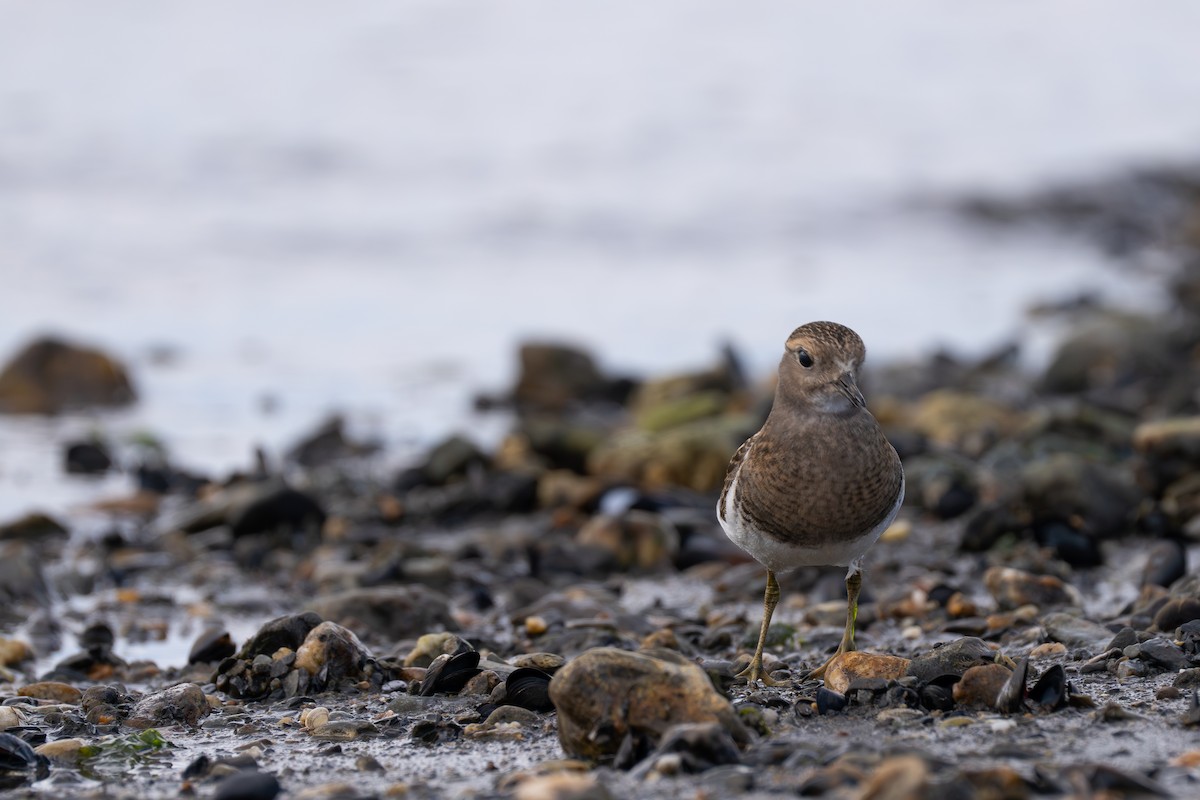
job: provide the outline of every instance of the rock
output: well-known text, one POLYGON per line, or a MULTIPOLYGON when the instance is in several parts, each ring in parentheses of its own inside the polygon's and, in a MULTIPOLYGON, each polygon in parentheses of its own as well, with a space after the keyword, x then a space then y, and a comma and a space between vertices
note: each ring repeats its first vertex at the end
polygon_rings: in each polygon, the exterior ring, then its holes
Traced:
POLYGON ((851 684, 858 679, 877 678, 887 680, 898 678, 906 674, 911 662, 907 659, 889 655, 869 653, 858 651, 851 651, 837 656, 828 665, 824 680, 826 688, 841 694, 846 694, 851 684))
POLYGON ((716 491, 722 486, 729 459, 753 429, 756 418, 738 414, 698 420, 655 433, 631 429, 621 430, 597 446, 588 456, 587 467, 589 473, 616 482, 632 483, 647 489, 655 489, 672 486, 704 492, 716 491))
POLYGON ((930 796, 930 770, 922 758, 914 755, 889 757, 877 767, 860 795, 861 800, 919 800, 930 796))
POLYGON ((689 723, 674 725, 665 732, 660 743, 648 760, 652 765, 665 756, 672 755, 677 757, 675 772, 698 774, 718 766, 741 763, 741 757, 736 743, 726 730, 716 722, 703 723, 689 723))
POLYGON ((43 338, 30 343, 0 371, 0 413, 21 414, 54 414, 76 409, 123 406, 134 402, 136 395, 123 366, 112 358, 98 351, 85 348, 53 338, 43 338))
POLYGON ((98 475, 106 472, 113 467, 112 458, 102 444, 95 442, 75 442, 67 445, 64 454, 64 469, 69 474, 98 475))
POLYGON ((960 680, 953 686, 953 697, 956 704, 970 708, 992 709, 996 707, 997 700, 1011 675, 1011 670, 998 663, 972 667, 964 672, 960 680))
POLYGON ((14 706, 0 706, 0 731, 15 727, 24 726, 28 721, 26 715, 22 710, 14 706))
POLYGON ((452 655, 474 649, 470 644, 453 633, 444 632, 421 635, 412 650, 402 659, 405 667, 427 667, 437 657, 445 654, 452 655))
POLYGON ((1193 664, 1180 648, 1173 643, 1161 637, 1157 637, 1136 645, 1140 657, 1171 671, 1176 671, 1191 668, 1193 664))
POLYGON ((379 449, 379 444, 368 442, 355 442, 348 439, 344 434, 345 420, 340 414, 335 414, 320 424, 317 429, 292 447, 284 456, 287 461, 306 467, 316 467, 351 458, 355 458, 371 454, 379 449))
POLYGON ((189 652, 187 664, 202 663, 215 663, 235 654, 236 648, 229 632, 219 627, 210 627, 201 633, 194 642, 189 652))
POLYGON ((195 727, 199 721, 211 713, 211 708, 201 688, 195 684, 185 683, 149 695, 140 700, 134 707, 127 725, 142 728, 181 723, 195 727))
POLYGON ((974 506, 978 498, 978 487, 970 462, 965 459, 939 454, 927 454, 905 460, 906 502, 913 504, 941 519, 951 519, 959 516, 974 506))
POLYGON ((977 637, 964 637, 957 640, 936 646, 930 652, 912 659, 906 674, 916 677, 923 682, 929 682, 945 675, 962 675, 972 667, 996 663, 998 651, 987 643, 977 637))
POLYGON ((321 616, 311 611, 302 614, 290 615, 276 618, 265 623, 243 646, 237 655, 239 659, 252 659, 260 654, 270 656, 281 648, 297 650, 305 640, 311 630, 318 626, 323 621, 321 616))
POLYGON ((1139 481, 1155 496, 1159 496, 1168 486, 1200 469, 1200 415, 1141 423, 1134 431, 1133 444, 1142 459, 1138 472, 1139 481))
POLYGON ((1053 394, 1073 394, 1119 387, 1147 374, 1162 375, 1176 369, 1162 326, 1150 318, 1114 312, 1104 312, 1079 325, 1059 346, 1040 379, 1040 388, 1053 394))
POLYGON ((385 586, 352 590, 319 598, 310 603, 310 608, 324 618, 338 623, 349 629, 390 642, 415 638, 428 631, 440 629, 453 630, 457 628, 450 614, 448 600, 442 595, 418 584, 403 586, 385 586))
POLYGON ((41 568, 42 560, 34 549, 19 541, 0 542, 0 607, 19 608, 31 602, 44 606, 49 600, 49 588, 41 568))
POLYGON ((475 443, 462 436, 453 436, 432 447, 421 470, 426 482, 433 485, 443 485, 453 479, 465 477, 472 468, 486 468, 488 458, 475 443))
POLYGON ((747 743, 748 735, 728 701, 716 692, 706 672, 697 665, 670 651, 636 653, 603 647, 587 651, 558 671, 550 683, 550 697, 558 712, 559 736, 563 748, 569 755, 586 758, 606 758, 615 756, 626 736, 642 737, 656 744, 671 726, 682 723, 717 723, 739 744, 747 743))
POLYGON ((1013 435, 1024 422, 1021 414, 997 402, 982 396, 949 389, 938 389, 923 395, 912 410, 910 422, 912 428, 928 437, 931 441, 969 455, 978 455, 997 439, 1013 435))
POLYGON ((34 659, 34 652, 28 644, 19 640, 0 637, 0 666, 12 666, 34 659))
POLYGON ((34 749, 37 754, 47 759, 52 765, 70 767, 75 766, 79 759, 80 751, 87 743, 81 738, 67 738, 44 743, 34 749))
POLYGON ((1187 554, 1183 544, 1175 540, 1165 540, 1153 543, 1148 550, 1142 574, 1141 586, 1152 585, 1168 587, 1187 574, 1187 554))
POLYGON ((234 535, 239 537, 258 533, 319 531, 328 517, 315 497, 286 486, 280 486, 265 491, 229 516, 228 523, 234 535))
POLYGON ((1027 800, 1031 795, 1031 788, 1019 772, 1011 766, 1000 765, 981 769, 964 770, 963 775, 973 792, 970 796, 984 800, 1027 800))
POLYGON ((1034 522, 1082 520, 1084 529, 1094 537, 1107 538, 1128 533, 1140 495, 1130 475, 1115 467, 1099 463, 1074 453, 1055 453, 1027 464, 1021 471, 1019 479, 1024 503, 1034 522))
POLYGON ((1200 598, 1168 598, 1159 608, 1154 616, 1153 627, 1157 630, 1165 632, 1173 632, 1177 628, 1194 620, 1200 620, 1200 598))
POLYGON ((512 394, 514 402, 520 411, 562 412, 575 405, 614 397, 613 385, 601 375, 589 353, 577 348, 561 344, 529 342, 521 345, 519 352, 520 371, 512 394))
POLYGON ((675 526, 659 515, 647 511, 629 510, 619 516, 601 514, 592 518, 582 526, 575 539, 579 545, 602 549, 611 555, 615 567, 621 571, 637 571, 650 572, 670 568, 679 548, 679 535, 675 526))
POLYGON ((371 656, 353 632, 336 623, 326 621, 311 630, 296 653, 295 666, 320 679, 312 685, 315 690, 336 686, 338 681, 344 678, 360 679, 364 665, 371 656))
POLYGON ((11 540, 17 540, 31 543, 50 538, 65 537, 69 535, 68 529, 55 519, 45 514, 35 512, 26 515, 13 521, 0 525, 0 541, 11 540))
POLYGON ((1015 609, 1025 605, 1033 605, 1042 608, 1064 605, 1079 606, 1081 601, 1078 591, 1058 578, 1050 575, 1037 575, 1008 567, 991 567, 984 574, 984 584, 1002 609, 1015 609))
POLYGON ((80 703, 82 696, 81 690, 65 683, 54 681, 43 681, 22 686, 16 693, 20 696, 29 697, 53 702, 73 705, 80 703))
POLYGON ((1053 612, 1042 616, 1042 623, 1050 639, 1056 642, 1060 642, 1072 648, 1083 648, 1093 652, 1099 652, 1105 649, 1112 636, 1112 632, 1105 626, 1062 612, 1053 612))
POLYGON ((561 772, 553 774, 534 776, 525 779, 517 786, 514 796, 515 800, 612 800, 612 795, 598 780, 595 774, 585 773, 561 772))
POLYGON ((272 800, 281 792, 281 787, 275 776, 268 773, 261 772, 256 769, 242 769, 221 780, 217 785, 213 796, 214 800, 272 800))

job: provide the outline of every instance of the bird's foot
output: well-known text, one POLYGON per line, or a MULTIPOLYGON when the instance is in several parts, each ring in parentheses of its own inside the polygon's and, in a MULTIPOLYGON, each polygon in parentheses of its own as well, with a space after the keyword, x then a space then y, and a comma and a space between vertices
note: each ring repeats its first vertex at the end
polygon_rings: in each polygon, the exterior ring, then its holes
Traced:
POLYGON ((752 661, 748 667, 734 675, 735 680, 740 679, 745 679, 748 687, 752 687, 755 682, 759 681, 765 686, 785 686, 791 683, 787 681, 778 681, 774 679, 763 669, 761 659, 752 661))

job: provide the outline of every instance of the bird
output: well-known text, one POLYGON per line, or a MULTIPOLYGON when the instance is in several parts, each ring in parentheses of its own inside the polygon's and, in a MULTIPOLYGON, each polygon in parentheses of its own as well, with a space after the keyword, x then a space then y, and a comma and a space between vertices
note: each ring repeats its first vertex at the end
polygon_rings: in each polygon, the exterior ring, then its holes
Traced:
POLYGON ((894 520, 903 502, 905 482, 901 459, 866 406, 857 378, 867 351, 859 335, 842 324, 820 320, 795 328, 785 343, 773 405, 763 426, 740 447, 730 461, 717 506, 717 518, 727 537, 767 569, 764 609, 756 650, 747 668, 736 675, 751 684, 778 685, 762 668, 762 656, 770 621, 780 596, 776 574, 807 566, 846 566, 847 614, 844 632, 835 654, 806 677, 820 679, 836 656, 853 650, 864 555, 894 520))

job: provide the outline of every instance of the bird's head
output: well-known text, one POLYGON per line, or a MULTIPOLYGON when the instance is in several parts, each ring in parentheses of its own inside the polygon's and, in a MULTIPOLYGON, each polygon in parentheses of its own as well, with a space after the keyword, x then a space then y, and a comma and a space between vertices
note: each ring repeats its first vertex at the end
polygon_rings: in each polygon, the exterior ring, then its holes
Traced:
POLYGON ((865 347, 859 335, 849 328, 833 322, 820 321, 805 324, 794 330, 786 341, 785 352, 780 364, 778 398, 786 402, 836 413, 848 413, 865 406, 865 401, 857 385, 858 372, 865 358, 865 347))

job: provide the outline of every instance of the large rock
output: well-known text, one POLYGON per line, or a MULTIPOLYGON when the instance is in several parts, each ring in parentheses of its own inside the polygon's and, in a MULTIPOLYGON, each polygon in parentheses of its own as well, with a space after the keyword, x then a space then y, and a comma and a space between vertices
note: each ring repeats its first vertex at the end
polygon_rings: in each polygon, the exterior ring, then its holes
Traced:
POLYGON ((651 489, 673 486, 681 486, 704 492, 718 490, 722 485, 730 457, 753 430, 755 421, 748 415, 737 414, 698 420, 653 433, 635 429, 622 430, 592 451, 588 459, 588 471, 594 475, 613 481, 635 483, 651 489))
POLYGON ((378 639, 389 642, 418 637, 427 632, 441 629, 452 630, 458 629, 450 615, 448 600, 442 595, 420 585, 409 585, 356 589, 316 599, 309 607, 323 618, 334 621, 364 636, 372 634, 378 639))
POLYGON ((558 671, 550 683, 550 697, 558 712, 559 738, 565 752, 573 756, 585 758, 613 757, 627 736, 632 735, 656 746, 669 728, 680 723, 717 723, 738 743, 747 743, 749 738, 728 700, 716 691, 704 670, 675 652, 658 650, 638 653, 603 647, 587 651, 558 671))
POLYGON ((106 354, 51 338, 43 338, 30 343, 0 371, 0 413, 27 414, 54 414, 69 410, 96 407, 114 407, 130 404, 137 398, 123 365, 106 354))
POLYGON ((524 343, 519 350, 520 371, 513 393, 513 399, 518 408, 524 411, 562 412, 577 404, 604 398, 609 389, 609 382, 602 376, 590 354, 580 349, 566 345, 550 343, 524 343))

